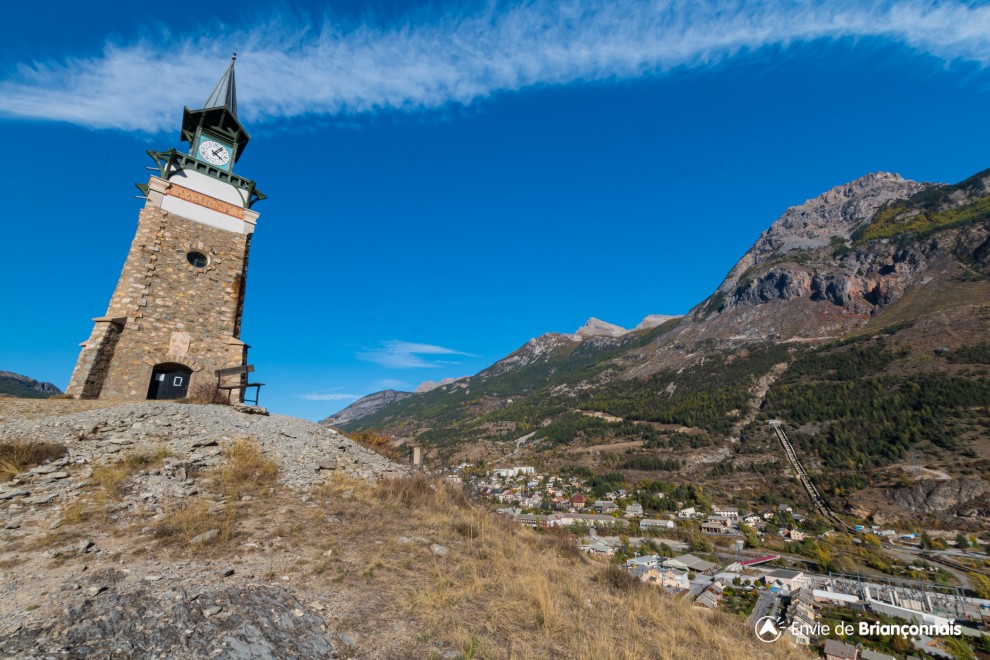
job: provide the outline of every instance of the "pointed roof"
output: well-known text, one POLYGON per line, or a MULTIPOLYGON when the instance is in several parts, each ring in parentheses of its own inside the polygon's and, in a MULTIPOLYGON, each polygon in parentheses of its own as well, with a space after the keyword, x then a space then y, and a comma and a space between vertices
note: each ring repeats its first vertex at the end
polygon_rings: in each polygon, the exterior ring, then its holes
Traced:
POLYGON ((224 107, 229 110, 234 117, 237 117, 235 78, 235 71, 236 51, 232 57, 228 67, 204 105, 202 109, 209 109, 213 108, 224 107))
POLYGON ((203 130, 210 134, 235 145, 234 162, 239 159, 250 137, 237 118, 235 75, 234 71, 236 56, 235 52, 227 69, 222 76, 202 108, 193 110, 187 107, 184 110, 180 138, 181 142, 192 143, 203 130))

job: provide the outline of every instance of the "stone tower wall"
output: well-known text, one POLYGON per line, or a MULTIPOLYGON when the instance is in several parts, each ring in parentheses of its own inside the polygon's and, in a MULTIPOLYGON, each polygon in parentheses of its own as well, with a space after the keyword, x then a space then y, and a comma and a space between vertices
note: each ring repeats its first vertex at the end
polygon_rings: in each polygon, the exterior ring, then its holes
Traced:
POLYGON ((138 228, 106 316, 98 319, 91 338, 85 343, 67 392, 73 396, 139 400, 147 397, 154 365, 169 362, 184 365, 192 370, 190 393, 201 383, 215 383, 214 370, 246 364, 246 346, 238 339, 251 233, 239 233, 213 227, 165 210, 151 198, 139 215, 138 228), (189 263, 186 255, 192 250, 208 256, 209 264, 201 269, 189 263))

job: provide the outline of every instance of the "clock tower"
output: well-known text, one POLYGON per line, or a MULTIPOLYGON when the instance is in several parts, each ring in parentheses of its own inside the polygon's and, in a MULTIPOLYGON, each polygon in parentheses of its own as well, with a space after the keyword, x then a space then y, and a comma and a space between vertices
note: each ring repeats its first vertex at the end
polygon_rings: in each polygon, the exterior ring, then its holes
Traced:
POLYGON ((254 182, 233 172, 250 138, 237 118, 234 57, 202 109, 184 109, 179 141, 191 144, 187 154, 174 149, 147 153, 155 160, 157 172, 144 184, 136 184, 146 201, 139 215, 136 233, 105 316, 95 318, 93 332, 83 346, 66 393, 78 398, 109 398, 130 400, 182 398, 199 384, 215 384, 215 370, 246 365, 248 347, 240 338, 249 249, 259 215, 252 206, 263 197, 254 182))

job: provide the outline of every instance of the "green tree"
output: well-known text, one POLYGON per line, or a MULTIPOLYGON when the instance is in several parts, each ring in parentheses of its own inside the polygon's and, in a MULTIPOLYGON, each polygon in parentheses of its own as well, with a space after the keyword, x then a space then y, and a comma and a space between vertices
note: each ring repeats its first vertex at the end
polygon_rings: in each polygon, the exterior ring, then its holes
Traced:
POLYGON ((745 546, 748 548, 755 548, 760 547, 759 539, 755 529, 751 526, 743 523, 739 525, 740 530, 744 537, 745 541, 745 546))
POLYGON ((974 572, 967 573, 973 589, 977 594, 979 598, 986 599, 990 599, 990 578, 982 574, 974 572))
POLYGON ((815 549, 814 558, 822 572, 830 572, 833 564, 833 554, 830 547, 823 543, 818 543, 815 549))
POLYGON ((686 539, 690 551, 695 552, 703 552, 707 553, 712 551, 713 545, 709 538, 695 528, 695 529, 686 530, 686 539))
POLYGON ((977 658, 974 653, 967 643, 963 639, 956 637, 948 637, 944 639, 946 651, 954 658, 961 660, 968 660, 977 658))

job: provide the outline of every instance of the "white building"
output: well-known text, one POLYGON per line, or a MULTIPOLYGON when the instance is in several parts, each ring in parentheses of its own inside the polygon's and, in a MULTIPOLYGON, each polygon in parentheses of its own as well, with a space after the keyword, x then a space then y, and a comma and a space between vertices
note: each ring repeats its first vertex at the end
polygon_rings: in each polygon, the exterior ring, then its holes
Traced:
POLYGON ((654 519, 640 519, 640 529, 673 529, 675 525, 674 521, 670 520, 654 519))
POLYGON ((626 566, 631 567, 639 566, 654 567, 660 563, 660 558, 656 555, 646 555, 648 556, 637 557, 626 560, 626 566))
POLYGON ((610 516, 593 514, 565 513, 567 514, 558 514, 557 518, 562 526, 568 526, 578 524, 583 524, 595 526, 626 526, 630 522, 621 518, 615 518, 610 516))
POLYGON ((770 572, 764 577, 764 581, 768 588, 778 588, 786 594, 797 589, 808 587, 810 583, 810 577, 805 575, 802 571, 795 571, 784 569, 777 569, 770 572))
POLYGON ((493 474, 498 477, 506 478, 510 478, 522 475, 528 475, 535 474, 535 468, 527 466, 517 466, 519 467, 503 468, 498 468, 493 470, 493 474))

